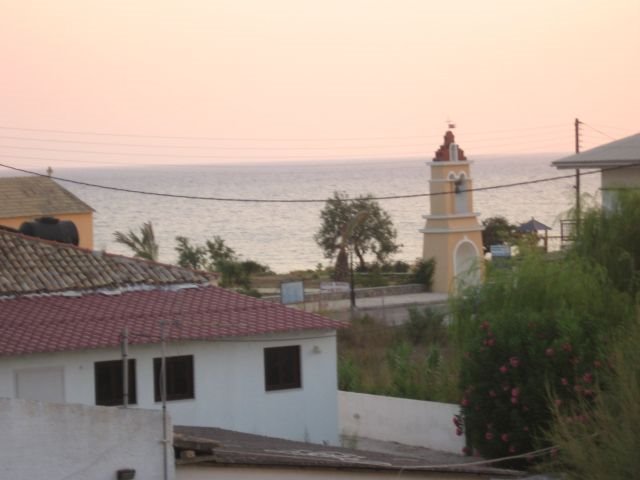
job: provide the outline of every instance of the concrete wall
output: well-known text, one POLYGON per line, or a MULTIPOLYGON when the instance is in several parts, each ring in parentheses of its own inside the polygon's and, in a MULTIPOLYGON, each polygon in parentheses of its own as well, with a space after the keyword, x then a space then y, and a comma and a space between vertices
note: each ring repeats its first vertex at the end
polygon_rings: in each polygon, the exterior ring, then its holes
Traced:
POLYGON ((341 434, 347 436, 357 436, 386 441, 392 441, 408 445, 418 446, 451 453, 461 453, 464 443, 464 436, 456 436, 452 417, 460 412, 458 405, 355 393, 340 391, 338 396, 339 402, 339 417, 341 434))
POLYGON ((235 480, 248 480, 252 479, 261 480, 299 479, 303 480, 310 479, 344 479, 355 480, 386 479, 393 480, 409 478, 425 478, 433 480, 477 480, 481 478, 490 478, 486 475, 458 473, 454 472, 433 472, 402 470, 379 471, 372 470, 360 471, 353 469, 349 469, 348 465, 343 469, 324 469, 316 467, 262 467, 224 466, 220 467, 203 465, 177 466, 176 480, 212 480, 216 479, 235 480))
MULTIPOLYGON (((293 333, 219 342, 189 342, 168 344, 168 356, 194 354, 195 399, 172 401, 168 402, 168 409, 175 425, 212 426, 244 432, 318 443, 338 444, 337 381, 336 348, 335 333, 306 331, 297 334, 293 333), (263 348, 287 345, 301 345, 302 388, 265 392, 263 348)), ((21 369, 61 367, 64 372, 64 402, 95 405, 94 362, 120 359, 120 351, 114 349, 35 355, 0 359, 0 397, 16 397, 16 375, 21 369)), ((153 359, 160 357, 160 345, 130 346, 129 358, 136 360, 137 408, 158 409, 162 406, 154 400, 153 359)))
MULTIPOLYGON (((112 480, 116 478, 116 470, 130 468, 136 470, 136 479, 163 479, 162 418, 159 412, 73 405, 53 404, 24 400, 0 399, 0 423, 2 430, 0 437, 0 478, 7 479, 47 480, 54 479, 77 480, 112 480)), ((175 478, 173 456, 169 455, 168 469, 169 479, 175 478)))

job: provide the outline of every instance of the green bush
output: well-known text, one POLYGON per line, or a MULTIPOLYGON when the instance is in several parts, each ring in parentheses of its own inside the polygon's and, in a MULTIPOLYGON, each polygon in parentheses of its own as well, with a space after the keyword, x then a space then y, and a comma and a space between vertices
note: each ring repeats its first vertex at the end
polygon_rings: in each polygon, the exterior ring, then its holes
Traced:
POLYGON ((552 262, 533 255, 525 258, 511 270, 494 270, 483 286, 454 301, 454 330, 464 352, 461 367, 461 410, 468 446, 486 457, 493 458, 527 452, 545 443, 536 443, 550 423, 553 416, 548 401, 550 392, 563 405, 569 406, 579 399, 591 400, 597 391, 612 329, 629 319, 633 310, 628 296, 621 294, 614 289, 603 270, 579 259, 552 262))
POLYGON ((434 257, 429 259, 418 259, 413 267, 412 272, 412 283, 420 284, 425 286, 427 291, 431 290, 433 283, 433 276, 435 271, 436 263, 434 257))
POLYGON ((630 191, 626 192, 620 191, 615 206, 609 210, 592 209, 584 213, 579 234, 574 244, 572 251, 579 256, 589 259, 603 266, 618 289, 633 294, 640 292, 640 193, 630 191))
POLYGON ((421 309, 411 308, 409 311, 409 320, 403 325, 407 338, 415 345, 425 343, 435 343, 439 344, 445 340, 447 333, 444 321, 445 316, 443 312, 428 308, 421 309))
POLYGON ((558 447, 556 456, 552 457, 545 469, 564 472, 564 478, 571 480, 597 480, 606 478, 623 479, 637 478, 640 467, 640 456, 638 452, 640 445, 640 348, 640 317, 631 328, 624 331, 624 337, 618 341, 612 351, 613 374, 606 390, 599 395, 593 404, 583 402, 569 410, 558 408, 554 409, 554 420, 548 436, 549 442, 558 447))

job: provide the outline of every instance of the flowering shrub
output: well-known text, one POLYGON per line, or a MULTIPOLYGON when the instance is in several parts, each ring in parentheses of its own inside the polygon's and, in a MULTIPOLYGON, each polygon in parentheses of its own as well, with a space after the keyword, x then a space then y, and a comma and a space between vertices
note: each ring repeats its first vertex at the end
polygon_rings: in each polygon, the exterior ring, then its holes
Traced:
POLYGON ((467 452, 475 451, 485 457, 494 458, 525 453, 544 445, 542 434, 552 419, 553 401, 558 409, 569 408, 578 399, 592 399, 599 389, 602 367, 607 364, 606 345, 613 328, 631 315, 630 299, 614 290, 603 271, 576 259, 552 262, 533 256, 523 260, 509 270, 490 272, 485 284, 474 292, 468 292, 457 300, 454 309, 454 329, 464 354, 461 367, 461 416, 454 421, 457 433, 466 433, 467 452))

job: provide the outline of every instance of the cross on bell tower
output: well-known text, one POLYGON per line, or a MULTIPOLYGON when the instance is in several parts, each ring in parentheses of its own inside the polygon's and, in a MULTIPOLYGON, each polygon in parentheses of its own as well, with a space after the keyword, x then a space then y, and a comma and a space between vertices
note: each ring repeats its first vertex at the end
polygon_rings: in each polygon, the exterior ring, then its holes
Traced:
POLYGON ((435 258, 436 263, 433 282, 433 292, 448 293, 466 285, 479 283, 482 275, 482 227, 478 221, 479 213, 473 212, 472 181, 470 170, 471 161, 467 160, 463 150, 459 148, 452 131, 448 130, 444 136, 444 142, 435 153, 434 161, 428 162, 431 171, 430 188, 430 214, 422 217, 426 219, 426 225, 421 231, 423 235, 423 259, 435 258))

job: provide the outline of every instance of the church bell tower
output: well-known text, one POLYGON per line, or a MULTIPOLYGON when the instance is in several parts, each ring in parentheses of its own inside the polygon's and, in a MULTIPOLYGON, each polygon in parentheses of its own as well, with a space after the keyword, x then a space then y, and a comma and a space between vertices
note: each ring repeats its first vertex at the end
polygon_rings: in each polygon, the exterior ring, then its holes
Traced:
POLYGON ((423 216, 426 220, 426 225, 421 231, 423 235, 423 259, 435 258, 436 263, 433 281, 433 292, 449 293, 465 286, 479 283, 482 277, 482 268, 483 250, 481 233, 483 229, 478 220, 479 213, 473 212, 472 181, 470 170, 472 162, 468 161, 462 149, 456 144, 453 132, 449 129, 444 136, 444 142, 436 152, 435 157, 429 164, 431 172, 430 187, 430 214, 423 216))

